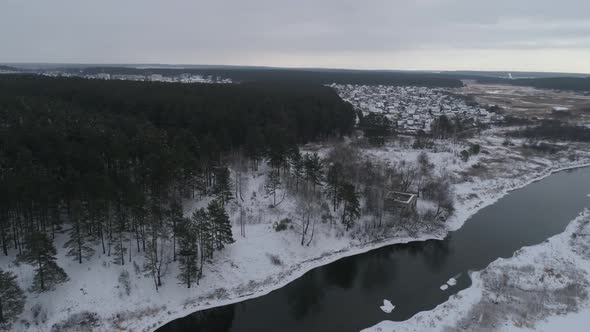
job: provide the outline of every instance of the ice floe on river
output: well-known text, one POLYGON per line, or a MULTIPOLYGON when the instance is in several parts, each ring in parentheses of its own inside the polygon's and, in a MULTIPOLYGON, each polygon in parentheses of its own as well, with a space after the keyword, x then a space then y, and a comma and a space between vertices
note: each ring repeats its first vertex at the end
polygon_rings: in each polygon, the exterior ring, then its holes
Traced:
POLYGON ((381 308, 380 309, 386 313, 391 313, 392 311, 395 307, 389 300, 384 299, 383 301, 383 305, 379 307, 381 308))

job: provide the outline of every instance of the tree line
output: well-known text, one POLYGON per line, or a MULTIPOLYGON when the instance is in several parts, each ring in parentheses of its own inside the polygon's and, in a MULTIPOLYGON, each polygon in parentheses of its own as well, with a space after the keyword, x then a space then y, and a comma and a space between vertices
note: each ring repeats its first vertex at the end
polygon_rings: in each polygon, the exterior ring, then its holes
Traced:
POLYGON ((540 89, 546 89, 561 90, 581 92, 590 92, 590 77, 568 77, 564 76, 562 77, 553 77, 531 78, 505 79, 507 78, 478 77, 474 78, 480 83, 489 84, 503 84, 517 86, 528 86, 540 89))
POLYGON ((567 141, 590 142, 590 129, 584 126, 566 123, 556 120, 542 120, 538 125, 532 126, 528 126, 522 129, 516 130, 511 132, 510 135, 514 137, 520 137, 535 140, 543 139, 555 141, 567 141))

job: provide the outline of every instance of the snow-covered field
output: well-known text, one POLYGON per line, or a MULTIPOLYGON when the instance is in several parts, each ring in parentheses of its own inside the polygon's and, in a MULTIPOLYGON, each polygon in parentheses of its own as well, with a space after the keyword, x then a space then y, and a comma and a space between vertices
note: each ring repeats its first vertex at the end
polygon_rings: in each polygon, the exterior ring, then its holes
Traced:
MULTIPOLYGON (((427 154, 439 173, 448 172, 453 176, 457 212, 448 219, 444 229, 410 235, 402 232, 376 240, 349 237, 340 227, 319 223, 313 242, 308 247, 300 245, 300 235, 289 229, 279 232, 274 230, 273 223, 288 217, 296 219, 296 207, 294 201, 287 199, 277 208, 269 208, 270 199, 264 197, 264 177, 263 173, 247 175, 245 194, 247 224, 245 237, 240 236, 240 227, 236 225, 240 213, 235 205, 229 212, 235 224, 233 232, 236 242, 215 255, 214 264, 207 265, 199 285, 189 289, 177 282, 177 267, 174 262, 168 266, 163 286, 156 292, 152 279, 141 273, 144 257, 131 250, 131 264, 112 266, 112 257, 100 256, 82 264, 65 257, 65 250, 58 245, 58 264, 63 267, 70 277, 69 281, 52 291, 40 294, 27 293, 28 298, 24 313, 13 328, 17 331, 50 331, 53 325, 55 331, 67 331, 67 325, 73 326, 72 331, 81 331, 85 325, 95 331, 127 330, 132 331, 151 331, 167 322, 196 311, 241 301, 262 295, 281 287, 312 269, 344 257, 357 254, 391 244, 445 237, 448 231, 459 229, 469 217, 480 209, 494 202, 509 191, 526 185, 558 170, 590 164, 590 150, 587 146, 571 144, 567 150, 553 155, 534 155, 523 152, 515 139, 515 147, 504 146, 501 133, 491 131, 472 141, 481 145, 482 152, 465 163, 458 158, 458 154, 465 146, 440 141, 440 148, 427 154), (119 280, 124 269, 129 273, 129 287, 119 280)), ((396 143, 380 148, 363 149, 363 154, 369 158, 386 162, 415 161, 419 151, 396 143)), ((18 266, 13 263, 14 257, 0 257, 0 266, 17 274, 20 285, 25 289, 32 283, 32 268, 26 264, 18 266)), ((480 289, 483 282, 478 274, 474 274, 474 286, 458 295, 475 303, 481 298, 472 289, 480 289)), ((205 203, 187 202, 185 207, 187 215, 205 203)), ((329 146, 307 147, 325 153, 329 146)), ((59 236, 57 244, 67 241, 65 236, 59 236)), ((449 303, 458 302, 454 297, 449 303)))
POLYGON ((534 331, 587 331, 590 323, 590 241, 590 210, 586 210, 579 217, 572 221, 564 232, 550 238, 542 244, 523 248, 515 253, 513 257, 494 261, 482 271, 471 273, 472 286, 451 297, 448 301, 429 311, 419 313, 407 321, 399 322, 384 321, 364 332, 407 331, 454 331, 458 330, 475 331, 511 331, 515 332, 534 331))

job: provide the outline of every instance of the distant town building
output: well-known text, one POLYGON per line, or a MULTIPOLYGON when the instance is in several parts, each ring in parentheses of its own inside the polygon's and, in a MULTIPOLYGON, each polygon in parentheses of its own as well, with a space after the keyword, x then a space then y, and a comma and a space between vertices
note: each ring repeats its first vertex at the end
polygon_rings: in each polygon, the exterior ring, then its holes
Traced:
POLYGON ((96 79, 109 80, 111 79, 111 75, 108 73, 99 73, 95 75, 96 79))
POLYGON ((567 107, 556 106, 552 108, 552 111, 555 112, 564 112, 569 111, 569 108, 567 107))
POLYGON ((150 74, 149 80, 152 81, 163 81, 164 78, 163 75, 159 74, 152 74, 151 76, 150 74))
POLYGON ((146 79, 147 78, 143 75, 122 75, 117 74, 119 75, 111 75, 112 79, 119 80, 142 81, 145 81, 146 79))

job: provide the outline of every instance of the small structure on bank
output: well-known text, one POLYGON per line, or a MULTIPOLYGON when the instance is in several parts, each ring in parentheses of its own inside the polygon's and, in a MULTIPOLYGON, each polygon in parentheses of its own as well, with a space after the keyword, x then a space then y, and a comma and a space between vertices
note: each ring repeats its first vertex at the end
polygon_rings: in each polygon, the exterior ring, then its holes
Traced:
POLYGON ((394 191, 390 191, 385 195, 384 204, 384 208, 389 211, 394 211, 398 210, 407 211, 415 211, 417 202, 417 194, 404 192, 394 191))

